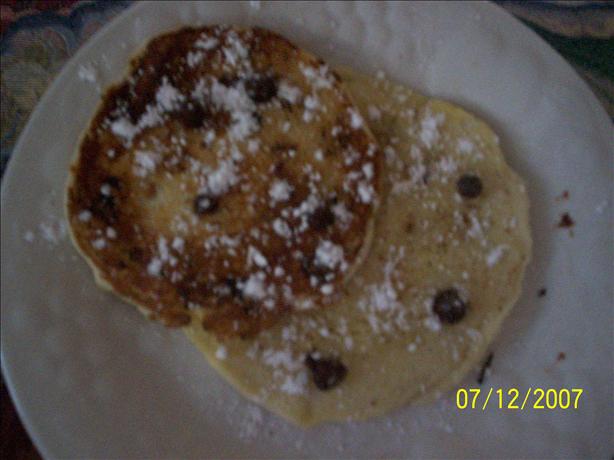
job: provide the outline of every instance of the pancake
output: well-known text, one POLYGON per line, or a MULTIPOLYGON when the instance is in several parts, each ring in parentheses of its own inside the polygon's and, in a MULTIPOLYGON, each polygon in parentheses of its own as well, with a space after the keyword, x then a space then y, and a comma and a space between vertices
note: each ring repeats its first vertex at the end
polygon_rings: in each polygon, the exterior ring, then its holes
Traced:
POLYGON ((72 239, 93 270, 99 283, 138 307, 150 317, 172 327, 191 324, 220 336, 247 337, 275 324, 280 318, 295 311, 314 309, 330 303, 360 264, 369 247, 380 181, 381 158, 376 142, 338 77, 324 62, 276 34, 262 29, 213 26, 180 30, 153 39, 131 64, 128 76, 105 93, 101 105, 85 133, 72 166, 67 195, 67 212, 72 239))
POLYGON ((374 79, 341 69, 343 79, 385 152, 384 186, 371 252, 334 307, 293 315, 250 340, 219 340, 195 326, 184 329, 212 365, 245 396, 299 425, 306 426, 328 421, 358 420, 380 415, 414 401, 428 400, 453 387, 473 367, 481 361, 503 321, 521 293, 522 278, 531 253, 527 192, 521 180, 506 163, 497 137, 486 123, 459 107, 444 101, 428 98, 382 78, 374 79))

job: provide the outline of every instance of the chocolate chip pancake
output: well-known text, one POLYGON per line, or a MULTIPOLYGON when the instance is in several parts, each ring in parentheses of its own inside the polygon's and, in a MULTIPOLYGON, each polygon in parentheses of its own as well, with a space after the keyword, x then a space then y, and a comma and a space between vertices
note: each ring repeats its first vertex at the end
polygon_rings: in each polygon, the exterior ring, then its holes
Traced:
POLYGON ((363 419, 382 414, 413 401, 429 398, 451 388, 473 367, 480 362, 502 322, 520 295, 523 276, 531 251, 527 193, 521 180, 506 163, 496 135, 483 121, 453 104, 428 98, 382 79, 373 79, 345 70, 339 72, 385 152, 386 162, 381 206, 376 220, 372 250, 333 307, 291 316, 251 340, 219 340, 197 327, 186 327, 186 332, 217 370, 246 396, 303 427, 321 422, 363 419))
POLYGON ((292 311, 316 309, 332 300, 362 261, 368 248, 379 186, 380 156, 375 140, 341 83, 340 78, 322 61, 275 34, 262 29, 213 26, 184 29, 155 38, 131 64, 128 77, 105 93, 101 106, 84 134, 72 170, 67 196, 67 210, 71 233, 76 245, 92 267, 99 282, 167 326, 185 326, 198 317, 196 326, 220 336, 251 336, 292 311))

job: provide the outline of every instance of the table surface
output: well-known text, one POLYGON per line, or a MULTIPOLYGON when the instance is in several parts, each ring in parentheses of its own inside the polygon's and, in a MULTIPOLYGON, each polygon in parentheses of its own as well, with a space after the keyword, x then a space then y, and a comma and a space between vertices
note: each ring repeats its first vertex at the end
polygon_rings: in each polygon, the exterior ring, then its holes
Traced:
MULTIPOLYGON (((3 174, 15 144, 33 109, 49 84, 64 64, 88 38, 103 25, 130 5, 130 1, 23 0, 2 0, 0 6, 1 132, 1 173, 3 174)), ((529 3, 505 0, 496 2, 529 26, 565 57, 587 82, 604 106, 610 117, 614 120, 614 3, 589 1, 529 3)), ((36 459, 40 457, 20 422, 2 378, 0 402, 1 426, 0 457, 6 459, 36 459)))

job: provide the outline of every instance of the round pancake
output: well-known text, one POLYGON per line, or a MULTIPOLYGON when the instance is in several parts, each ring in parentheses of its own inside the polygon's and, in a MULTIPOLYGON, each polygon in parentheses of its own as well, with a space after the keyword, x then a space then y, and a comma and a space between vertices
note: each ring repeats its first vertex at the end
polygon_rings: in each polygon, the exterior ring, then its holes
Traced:
POLYGON ((333 308, 296 315, 247 341, 229 340, 221 341, 197 328, 186 328, 186 332, 214 367, 246 396, 299 425, 307 426, 326 421, 356 420, 380 415, 414 400, 427 399, 451 388, 482 359, 489 344, 520 294, 523 275, 531 250, 527 195, 522 180, 506 165, 497 137, 486 124, 454 104, 428 98, 382 79, 372 79, 346 71, 339 71, 386 154, 385 185, 376 224, 372 251, 333 308))
POLYGON ((67 195, 67 213, 74 242, 93 268, 99 283, 169 326, 185 326, 198 311, 199 325, 221 336, 249 336, 271 325, 288 312, 313 308, 328 303, 350 277, 368 249, 377 199, 381 158, 375 140, 336 75, 322 61, 275 34, 262 29, 213 26, 184 29, 155 38, 131 64, 128 77, 105 93, 101 106, 85 133, 72 168, 67 195))

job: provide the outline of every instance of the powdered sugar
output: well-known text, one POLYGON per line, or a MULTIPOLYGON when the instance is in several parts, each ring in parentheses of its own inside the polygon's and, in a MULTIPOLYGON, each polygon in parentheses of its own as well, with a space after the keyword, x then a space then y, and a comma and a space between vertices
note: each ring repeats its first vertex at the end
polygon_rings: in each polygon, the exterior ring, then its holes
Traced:
POLYGON ((257 267, 264 268, 268 267, 268 262, 265 256, 255 247, 250 245, 248 248, 248 266, 254 263, 257 267))
POLYGON ((23 237, 26 242, 31 243, 35 240, 35 236, 33 232, 29 230, 24 233, 23 237))
POLYGON ((133 173, 137 176, 143 178, 155 171, 157 165, 160 160, 160 155, 154 152, 137 150, 134 154, 134 161, 135 165, 133 169, 133 173))
POLYGON ((279 350, 269 349, 263 350, 261 358, 263 363, 267 366, 273 368, 273 375, 280 391, 290 395, 297 395, 304 394, 308 381, 307 375, 301 359, 293 354, 289 348, 279 350))
POLYGON ((282 99, 287 101, 292 104, 297 103, 301 95, 301 90, 297 87, 290 84, 286 81, 282 80, 279 84, 278 89, 278 96, 282 99))
POLYGON ((342 246, 333 243, 327 240, 322 240, 316 248, 315 257, 316 265, 328 268, 332 270, 339 268, 339 269, 344 270, 348 267, 344 259, 344 251, 342 246))
POLYGON ((159 276, 162 268, 162 262, 159 258, 155 257, 150 260, 150 261, 147 267, 147 271, 149 275, 156 277, 159 276))
POLYGON ((210 91, 211 99, 214 105, 227 111, 231 117, 231 124, 228 132, 231 139, 238 141, 244 140, 258 129, 258 124, 254 116, 256 108, 254 103, 247 93, 244 83, 240 82, 234 87, 228 87, 215 80, 211 84, 210 91))
POLYGON ((99 238, 94 240, 91 242, 92 247, 97 250, 101 250, 105 248, 106 246, 106 240, 103 238, 99 238))
POLYGON ((438 129, 439 125, 443 122, 445 118, 443 114, 438 114, 434 115, 428 110, 427 110, 420 121, 420 130, 419 137, 423 144, 428 148, 432 148, 439 138, 439 133, 438 129))
POLYGON ((207 37, 197 40, 194 44, 194 46, 201 49, 206 50, 211 50, 219 45, 219 41, 217 38, 211 37, 207 37))
POLYGON ((205 190, 214 195, 219 196, 225 193, 239 181, 238 171, 234 161, 230 159, 225 159, 219 162, 217 169, 208 171, 205 176, 206 178, 206 186, 205 190))
POLYGON ((215 358, 218 360, 226 360, 228 355, 226 347, 224 345, 220 345, 216 350, 215 354, 215 358))
POLYGON ((78 78, 83 81, 91 83, 97 83, 98 79, 97 75, 97 71, 94 66, 90 63, 91 64, 81 64, 78 69, 78 78))
POLYGON ((161 84, 158 89, 156 93, 156 100, 161 110, 166 111, 170 111, 175 109, 185 100, 185 96, 180 93, 175 87, 171 85, 167 77, 163 77, 161 84))
POLYGON ((322 65, 316 68, 315 67, 307 66, 300 62, 299 66, 303 74, 307 79, 311 85, 312 85, 317 89, 331 89, 334 81, 329 69, 327 65, 322 65))
POLYGON ((508 248, 506 245, 498 245, 489 252, 486 257, 486 263, 488 267, 492 267, 497 264, 503 255, 504 251, 508 248))
POLYGON ((245 297, 250 298, 257 300, 262 300, 266 295, 266 291, 264 283, 264 273, 258 271, 258 273, 250 275, 243 287, 242 290, 245 297))
POLYGON ((277 235, 278 235, 286 239, 287 239, 291 238, 292 234, 292 232, 288 224, 283 220, 279 218, 278 218, 273 221, 273 229, 277 235))
POLYGON ((348 109, 350 116, 350 126, 354 129, 359 129, 363 127, 364 123, 363 119, 359 112, 353 108, 349 108, 351 109, 348 109))
POLYGON ((269 196, 273 204, 280 202, 286 201, 290 198, 293 188, 289 185, 287 181, 283 180, 275 180, 269 189, 269 196))
POLYGON ((375 191, 373 186, 370 182, 362 181, 358 183, 357 188, 358 195, 361 202, 366 204, 371 203, 374 199, 375 195, 375 191))
POLYGON ((92 217, 92 213, 88 210, 84 210, 80 212, 77 217, 78 217, 79 221, 84 222, 88 222, 90 221, 92 217))
POLYGON ((475 146, 473 142, 470 140, 466 138, 460 138, 458 141, 457 146, 458 152, 462 154, 468 154, 474 151, 475 146))
POLYGON ((52 244, 57 244, 65 238, 66 234, 66 227, 64 221, 57 218, 50 218, 49 220, 45 221, 39 223, 39 229, 42 239, 52 244))
POLYGON ((399 263, 403 258, 405 254, 405 247, 398 248, 390 246, 388 258, 384 266, 383 272, 384 276, 382 281, 378 283, 366 286, 365 291, 365 296, 359 300, 358 307, 367 315, 367 319, 374 333, 388 332, 392 332, 395 327, 405 331, 409 326, 406 319, 406 308, 403 303, 399 300, 398 289, 402 287, 401 283, 394 278, 395 272, 399 263))
POLYGON ((123 139, 127 143, 131 143, 133 138, 140 130, 132 124, 126 117, 120 117, 112 122, 110 126, 111 131, 117 136, 123 139))

